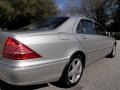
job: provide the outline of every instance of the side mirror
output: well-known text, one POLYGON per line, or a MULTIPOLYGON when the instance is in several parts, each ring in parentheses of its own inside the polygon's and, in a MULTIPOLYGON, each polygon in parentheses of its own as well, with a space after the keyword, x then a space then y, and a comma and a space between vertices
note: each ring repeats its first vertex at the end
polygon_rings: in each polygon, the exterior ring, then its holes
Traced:
POLYGON ((114 32, 110 32, 110 36, 113 37, 114 36, 114 32))
POLYGON ((110 37, 113 37, 114 36, 114 32, 106 32, 106 35, 110 37))
POLYGON ((109 32, 105 31, 107 32, 105 32, 106 36, 109 36, 109 32))

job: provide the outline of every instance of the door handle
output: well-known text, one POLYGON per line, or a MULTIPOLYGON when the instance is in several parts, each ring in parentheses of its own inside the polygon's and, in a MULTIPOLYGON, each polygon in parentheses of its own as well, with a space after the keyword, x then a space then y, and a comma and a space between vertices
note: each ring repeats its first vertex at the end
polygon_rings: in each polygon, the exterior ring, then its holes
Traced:
POLYGON ((86 37, 82 37, 82 39, 88 39, 86 37))
POLYGON ((67 35, 67 34, 63 32, 59 32, 59 38, 62 40, 69 40, 69 35, 67 35))
POLYGON ((81 39, 87 39, 87 37, 83 36, 81 36, 81 39))

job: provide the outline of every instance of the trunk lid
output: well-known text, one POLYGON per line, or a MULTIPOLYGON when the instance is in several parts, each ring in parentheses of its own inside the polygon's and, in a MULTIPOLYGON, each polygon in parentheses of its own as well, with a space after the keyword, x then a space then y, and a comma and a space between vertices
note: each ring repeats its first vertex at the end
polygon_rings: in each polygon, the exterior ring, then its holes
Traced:
POLYGON ((12 30, 10 31, 0 31, 0 59, 3 55, 3 53, 6 41, 8 38, 9 37, 11 37, 16 38, 17 36, 24 37, 31 37, 35 36, 33 37, 38 36, 49 34, 49 35, 52 34, 56 33, 56 30, 12 30))

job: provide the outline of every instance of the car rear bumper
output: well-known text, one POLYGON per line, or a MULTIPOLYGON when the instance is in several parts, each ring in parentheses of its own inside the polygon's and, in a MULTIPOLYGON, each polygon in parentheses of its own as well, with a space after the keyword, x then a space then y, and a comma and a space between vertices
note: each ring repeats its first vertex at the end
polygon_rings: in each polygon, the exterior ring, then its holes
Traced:
POLYGON ((59 61, 50 63, 34 66, 28 67, 16 68, 10 67, 6 65, 2 64, 0 64, 0 79, 10 84, 15 85, 21 86, 22 85, 28 85, 39 84, 51 82, 59 80, 60 77, 67 62, 67 60, 61 60, 59 61))

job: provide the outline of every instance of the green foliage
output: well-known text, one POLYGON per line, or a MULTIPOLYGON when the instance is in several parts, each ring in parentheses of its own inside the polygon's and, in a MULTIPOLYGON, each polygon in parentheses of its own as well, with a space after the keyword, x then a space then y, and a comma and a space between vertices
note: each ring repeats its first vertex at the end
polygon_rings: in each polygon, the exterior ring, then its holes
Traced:
POLYGON ((57 12, 57 7, 54 1, 52 0, 0 0, 0 25, 4 28, 9 28, 9 29, 16 26, 15 25, 17 25, 22 24, 19 26, 16 27, 19 27, 23 26, 37 19, 43 19, 47 17, 55 15, 57 12), (14 26, 12 26, 13 24, 14 26))
POLYGON ((116 12, 116 14, 114 18, 116 26, 116 27, 120 28, 120 1, 118 0, 117 4, 118 6, 116 12))
POLYGON ((114 37, 116 40, 120 40, 120 32, 116 32, 114 36, 114 37))
POLYGON ((103 26, 105 26, 105 21, 106 23, 105 19, 106 21, 106 14, 104 13, 105 9, 103 4, 103 7, 102 5, 95 10, 96 16, 96 21, 97 21, 103 26))

